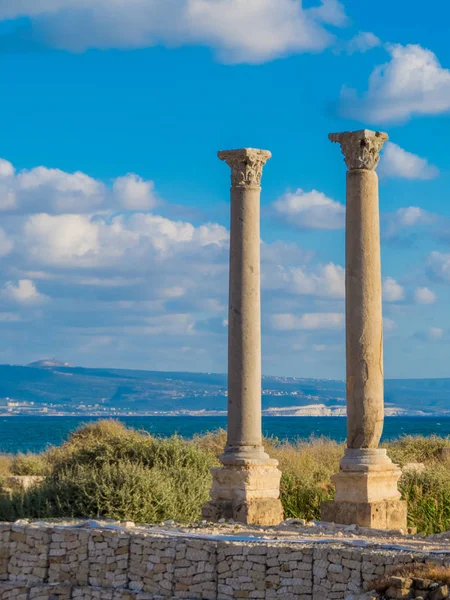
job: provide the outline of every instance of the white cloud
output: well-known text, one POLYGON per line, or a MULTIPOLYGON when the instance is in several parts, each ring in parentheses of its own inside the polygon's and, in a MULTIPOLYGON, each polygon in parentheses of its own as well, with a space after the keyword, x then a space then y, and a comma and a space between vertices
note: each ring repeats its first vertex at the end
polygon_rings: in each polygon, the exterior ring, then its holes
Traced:
POLYGON ((147 335, 177 335, 190 334, 194 332, 195 321, 190 314, 169 314, 167 315, 161 315, 157 317, 149 317, 144 320, 144 324, 141 333, 147 335))
POLYGON ((442 253, 438 251, 432 251, 428 257, 426 265, 427 266, 427 270, 432 279, 439 281, 450 282, 450 254, 442 253))
POLYGON ((100 210, 124 209, 134 211, 146 211, 154 208, 158 203, 154 182, 142 179, 139 175, 132 173, 113 179, 110 186, 79 171, 69 173, 56 168, 40 166, 16 172, 13 165, 8 161, 0 158, 0 211, 22 214, 44 212, 51 214, 90 213, 100 210))
POLYGON ((441 328, 433 327, 428 330, 428 339, 434 341, 438 340, 442 338, 444 334, 444 330, 441 328))
POLYGON ((412 153, 406 151, 399 146, 391 142, 387 142, 384 147, 378 170, 380 174, 386 177, 394 177, 417 180, 427 180, 436 178, 439 174, 439 169, 432 165, 430 165, 426 159, 412 153))
POLYGON ((14 244, 14 242, 10 239, 2 228, 0 228, 0 258, 9 254, 13 248, 14 244))
POLYGON ((289 313, 273 314, 271 320, 272 328, 279 331, 299 330, 330 330, 341 329, 344 324, 344 315, 341 313, 306 313, 300 316, 289 313))
POLYGON ((5 177, 10 177, 14 175, 15 171, 14 167, 11 162, 8 161, 0 158, 0 178, 5 177))
POLYGON ((360 32, 350 40, 347 45, 347 50, 349 54, 358 53, 356 52, 363 53, 381 45, 381 41, 376 35, 371 32, 360 32))
POLYGON ((57 215, 39 214, 30 216, 24 226, 24 242, 30 254, 44 264, 71 267, 87 267, 111 265, 118 265, 119 259, 126 263, 132 260, 149 260, 153 257, 193 250, 207 246, 222 246, 228 242, 228 231, 218 224, 208 224, 195 227, 187 222, 175 221, 156 215, 141 213, 135 213, 129 219, 121 215, 110 219, 106 217, 81 215, 57 215))
POLYGON ((393 319, 387 317, 383 317, 383 327, 384 331, 389 332, 393 331, 397 329, 397 325, 393 319))
POLYGON ((115 195, 120 205, 127 209, 135 211, 144 210, 150 210, 156 206, 157 202, 154 190, 154 181, 144 181, 141 177, 131 173, 124 176, 114 179, 113 190, 115 195))
POLYGON ((367 92, 360 98, 354 89, 343 88, 341 92, 340 104, 342 116, 373 122, 398 122, 405 121, 416 115, 431 115, 444 113, 450 111, 450 70, 443 68, 433 52, 418 45, 388 44, 386 48, 391 57, 390 61, 375 68, 369 79, 367 92))
POLYGON ((21 0, 9 6, 4 2, 0 4, 0 20, 22 17, 31 17, 34 34, 52 46, 78 52, 91 48, 138 48, 163 44, 171 47, 184 44, 210 46, 215 50, 220 60, 227 62, 262 62, 292 53, 322 50, 331 44, 334 38, 324 26, 328 24, 338 26, 345 25, 346 19, 343 4, 337 0, 318 0, 315 7, 304 9, 301 0, 223 0, 111 0, 97 0, 93 2, 81 0, 21 0))
POLYGON ((419 304, 433 304, 437 299, 437 295, 431 290, 427 287, 419 287, 415 289, 414 296, 415 302, 419 304))
POLYGON ((289 288, 295 293, 302 295, 313 295, 331 298, 341 299, 345 297, 345 269, 342 267, 333 263, 319 266, 316 273, 307 272, 301 268, 293 268, 287 272, 287 280, 289 284, 289 288))
POLYGON ((286 192, 283 196, 273 203, 273 207, 277 215, 287 221, 287 222, 303 229, 325 229, 329 230, 340 229, 344 228, 345 214, 345 207, 338 202, 334 201, 321 192, 314 190, 305 193, 302 189, 298 189, 295 193, 286 192))
MULTIPOLYGON (((272 263, 265 260, 262 263, 262 285, 263 289, 272 290, 279 290, 285 293, 288 292, 296 295, 313 296, 338 300, 345 298, 345 269, 342 267, 331 262, 325 265, 321 264, 313 266, 285 266, 285 261, 281 260, 276 263, 272 263)), ((308 262, 307 256, 304 262, 308 262)), ((295 265, 299 262, 294 260, 295 265)))
POLYGON ((397 302, 403 300, 405 295, 404 293, 404 289, 396 280, 391 277, 386 277, 383 282, 383 287, 382 285, 383 293, 383 299, 387 302, 397 302))
POLYGON ((39 293, 33 281, 26 279, 22 279, 15 284, 12 282, 7 282, 3 291, 3 295, 8 298, 19 303, 30 304, 41 302, 45 299, 45 296, 39 293))
POLYGON ((412 206, 405 208, 401 208, 396 211, 395 215, 398 226, 403 227, 411 227, 417 225, 422 225, 431 223, 434 219, 433 215, 427 211, 419 207, 412 206))

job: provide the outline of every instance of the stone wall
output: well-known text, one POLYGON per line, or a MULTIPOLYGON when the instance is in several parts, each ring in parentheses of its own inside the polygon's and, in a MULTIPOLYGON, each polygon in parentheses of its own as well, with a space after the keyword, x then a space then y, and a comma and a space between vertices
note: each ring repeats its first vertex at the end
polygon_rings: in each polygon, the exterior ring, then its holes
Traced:
POLYGON ((369 582, 384 575, 398 565, 431 561, 450 566, 450 555, 433 555, 399 550, 367 549, 343 544, 261 541, 155 534, 142 528, 120 529, 35 525, 0 524, 0 599, 41 600, 73 599, 112 600, 188 599, 223 600, 246 599, 321 600, 344 599, 347 595, 367 589, 369 582))

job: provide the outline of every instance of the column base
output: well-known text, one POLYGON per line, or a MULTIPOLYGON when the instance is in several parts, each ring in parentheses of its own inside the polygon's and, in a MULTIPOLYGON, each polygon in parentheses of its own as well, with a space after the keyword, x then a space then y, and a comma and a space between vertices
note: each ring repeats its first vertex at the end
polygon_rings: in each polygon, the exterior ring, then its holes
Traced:
POLYGON ((397 486, 402 471, 387 457, 385 449, 347 449, 340 465, 340 472, 332 476, 332 480, 336 487, 335 501, 329 502, 323 502, 321 508, 321 520, 344 524, 351 524, 380 529, 407 529, 407 516, 406 503, 400 500, 401 496, 397 486))
POLYGON ((202 512, 203 518, 212 521, 217 521, 223 518, 246 524, 263 525, 269 526, 278 524, 282 521, 284 516, 282 504, 279 498, 281 473, 277 467, 277 461, 268 459, 266 464, 251 464, 255 461, 249 461, 250 464, 227 465, 223 467, 210 469, 213 476, 213 482, 210 495, 212 500, 204 506, 202 512))
POLYGON ((407 502, 400 500, 387 500, 383 501, 365 502, 333 501, 323 502, 321 505, 321 521, 332 522, 339 524, 350 525, 354 524, 363 527, 386 530, 395 529, 399 529, 406 530, 407 524, 407 502))

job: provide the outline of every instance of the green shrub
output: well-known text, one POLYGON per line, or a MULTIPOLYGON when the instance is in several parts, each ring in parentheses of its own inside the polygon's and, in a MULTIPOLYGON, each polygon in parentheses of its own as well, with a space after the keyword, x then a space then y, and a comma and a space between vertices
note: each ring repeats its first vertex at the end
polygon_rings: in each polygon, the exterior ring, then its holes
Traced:
POLYGON ((186 521, 200 519, 201 508, 208 500, 211 483, 210 468, 218 462, 213 453, 176 436, 167 439, 153 438, 149 434, 135 431, 113 421, 102 421, 79 428, 60 448, 53 448, 42 455, 29 455, 18 457, 18 469, 26 470, 28 463, 47 465, 47 477, 42 484, 26 492, 16 493, 0 502, 0 520, 10 520, 23 517, 38 518, 83 517, 88 518, 100 517, 152 523, 167 519, 186 521))
MULTIPOLYGON (((27 491, 0 497, 0 520, 14 520, 18 518, 107 518, 149 523, 170 519, 187 522, 201 518, 201 507, 208 501, 211 482, 210 468, 219 464, 218 457, 223 451, 227 435, 223 430, 196 437, 190 441, 177 436, 164 439, 127 428, 117 421, 105 420, 83 426, 73 433, 65 443, 38 455, 27 454, 3 461, 5 471, 20 475, 46 475, 45 482, 27 491)), ((286 518, 320 519, 320 502, 334 498, 334 491, 329 478, 339 470, 339 462, 344 452, 344 445, 322 438, 290 443, 271 438, 264 441, 268 453, 278 460, 281 472, 281 496, 286 518)), ((450 530, 450 465, 440 460, 441 448, 450 445, 450 440, 437 437, 407 436, 386 444, 389 456, 400 466, 408 462, 423 462, 428 466, 424 473, 406 472, 400 480, 401 495, 408 502, 409 524, 426 533, 450 530)))

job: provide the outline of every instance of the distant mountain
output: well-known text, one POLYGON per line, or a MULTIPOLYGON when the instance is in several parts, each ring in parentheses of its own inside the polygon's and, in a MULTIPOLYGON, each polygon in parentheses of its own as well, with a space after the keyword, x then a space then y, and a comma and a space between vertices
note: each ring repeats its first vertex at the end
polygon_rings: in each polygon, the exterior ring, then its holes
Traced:
MULTIPOLYGON (((0 365, 0 415, 17 414, 91 414, 95 415, 144 414, 225 414, 227 406, 227 379, 225 374, 173 372, 115 369, 91 369, 80 367, 72 367, 54 359, 45 359, 25 366, 0 365)), ((264 414, 278 416, 299 416, 310 415, 325 416, 345 414, 345 381, 276 377, 262 377, 262 403, 264 414)), ((450 379, 420 379, 416 380, 386 380, 385 385, 386 415, 450 415, 450 379)))
POLYGON ((68 367, 72 366, 70 364, 66 362, 62 362, 53 358, 51 359, 44 359, 32 362, 27 365, 29 367, 35 367, 39 368, 46 367, 68 367))

